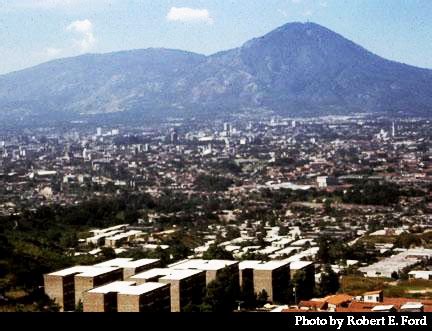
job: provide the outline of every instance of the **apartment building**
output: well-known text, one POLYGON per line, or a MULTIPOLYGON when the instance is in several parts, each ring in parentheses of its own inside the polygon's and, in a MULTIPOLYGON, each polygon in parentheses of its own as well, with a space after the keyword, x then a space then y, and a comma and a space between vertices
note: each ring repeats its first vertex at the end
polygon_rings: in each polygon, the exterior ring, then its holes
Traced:
POLYGON ((153 283, 151 282, 136 286, 136 282, 130 281, 119 281, 95 288, 84 293, 83 308, 84 312, 170 312, 170 290, 169 285, 160 283, 153 283))
POLYGON ((143 284, 149 282, 158 282, 170 285, 171 307, 171 312, 181 312, 189 304, 200 304, 202 301, 206 286, 206 272, 199 270, 182 270, 166 268, 161 268, 157 269, 152 269, 136 275, 130 278, 131 281, 135 281, 139 284, 143 284))

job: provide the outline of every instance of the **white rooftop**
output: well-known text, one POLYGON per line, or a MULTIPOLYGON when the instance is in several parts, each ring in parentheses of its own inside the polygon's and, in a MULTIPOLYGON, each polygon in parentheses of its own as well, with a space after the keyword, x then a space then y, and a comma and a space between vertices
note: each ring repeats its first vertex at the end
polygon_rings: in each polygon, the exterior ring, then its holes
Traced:
POLYGON ((101 293, 105 294, 113 292, 120 292, 120 291, 129 287, 136 284, 136 282, 130 281, 117 281, 103 286, 92 289, 87 292, 92 293, 101 293))
POLYGON ((133 259, 131 258, 118 258, 114 259, 97 264, 94 266, 101 267, 110 267, 131 268, 135 268, 147 265, 152 264, 159 261, 158 259, 142 259, 133 261, 133 259))
POLYGON ((376 306, 372 308, 372 311, 387 311, 395 307, 392 305, 378 305, 380 306, 376 306))
POLYGON ((300 270, 304 268, 313 264, 313 262, 307 261, 294 261, 290 263, 290 269, 293 270, 300 270))
POLYGON ((242 270, 247 269, 251 269, 255 268, 258 264, 262 263, 261 261, 251 260, 247 260, 239 263, 239 269, 242 270))
POLYGON ((171 271, 169 274, 161 278, 161 279, 170 280, 179 280, 187 278, 194 276, 203 272, 204 271, 198 270, 189 270, 191 269, 183 270, 178 270, 170 269, 171 271))
POLYGON ((421 309, 425 306, 420 302, 408 302, 400 307, 402 308, 400 309, 421 309))
POLYGON ((62 276, 62 277, 70 275, 77 275, 81 277, 92 277, 100 275, 114 271, 118 269, 119 268, 111 267, 106 267, 84 266, 76 266, 69 268, 65 269, 55 272, 49 274, 49 275, 54 276, 62 276))
POLYGON ((118 281, 99 287, 98 287, 88 291, 90 293, 103 293, 101 294, 115 293, 129 295, 140 295, 145 293, 150 292, 156 289, 168 286, 167 284, 153 282, 149 282, 141 285, 136 285, 136 282, 132 281, 118 281))
POLYGON ((144 233, 141 231, 136 230, 132 230, 127 232, 117 234, 113 236, 105 238, 108 240, 118 240, 130 237, 130 236, 134 236, 144 233))
POLYGON ((222 260, 207 260, 197 259, 193 259, 191 260, 187 260, 172 264, 169 267, 173 269, 186 269, 209 270, 219 270, 231 265, 238 264, 238 262, 236 261, 222 260))
POLYGON ((148 270, 141 273, 139 273, 131 277, 131 279, 144 279, 144 280, 153 278, 159 276, 161 277, 164 276, 168 275, 170 273, 170 269, 164 268, 153 268, 155 269, 148 270))
POLYGON ((288 265, 288 263, 284 261, 270 261, 257 265, 255 268, 255 270, 274 270, 284 266, 288 265))
POLYGON ((400 253, 384 259, 365 267, 359 268, 359 271, 366 273, 372 273, 387 274, 393 271, 397 271, 420 262, 422 258, 427 257, 432 257, 432 249, 410 249, 400 253))
POLYGON ((265 270, 274 270, 284 266, 288 265, 288 263, 284 261, 271 261, 267 262, 261 261, 255 261, 250 260, 246 261, 243 261, 239 263, 239 269, 242 270, 246 269, 265 270))
POLYGON ((171 280, 179 280, 187 278, 193 276, 202 272, 203 271, 197 270, 192 270, 188 269, 184 270, 180 269, 162 268, 155 268, 133 276, 131 279, 145 279, 143 280, 149 279, 160 276, 160 279, 171 280))
POLYGON ((105 274, 105 273, 109 273, 119 269, 120 268, 112 267, 92 267, 83 272, 78 274, 77 276, 82 277, 93 277, 105 274))
POLYGON ((407 274, 412 275, 419 275, 417 276, 423 275, 425 276, 432 275, 432 271, 426 270, 413 270, 415 271, 411 271, 407 274))
POLYGON ((153 282, 148 282, 141 285, 134 286, 130 286, 126 288, 120 289, 122 290, 118 293, 120 294, 131 295, 140 295, 161 288, 168 286, 169 285, 161 283, 153 282))
POLYGON ((90 266, 76 266, 72 267, 54 272, 53 272, 48 275, 53 276, 66 276, 81 273, 86 271, 88 269, 93 267, 90 266))
POLYGON ((121 229, 126 227, 130 225, 128 224, 123 224, 119 225, 103 229, 94 229, 89 231, 89 232, 98 233, 103 233, 110 232, 112 231, 121 229))

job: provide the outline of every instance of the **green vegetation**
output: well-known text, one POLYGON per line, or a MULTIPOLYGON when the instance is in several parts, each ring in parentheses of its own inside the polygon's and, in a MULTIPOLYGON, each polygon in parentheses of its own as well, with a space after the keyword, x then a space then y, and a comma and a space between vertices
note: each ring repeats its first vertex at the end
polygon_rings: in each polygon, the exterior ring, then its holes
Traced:
POLYGON ((231 312, 237 308, 236 304, 238 299, 240 290, 238 283, 238 274, 232 273, 227 269, 223 269, 219 274, 217 279, 213 281, 208 284, 205 297, 202 305, 200 310, 204 312, 209 311, 207 312, 227 313, 231 312))
POLYGON ((347 192, 343 197, 343 202, 346 203, 366 205, 381 205, 385 206, 392 205, 396 204, 399 200, 401 193, 397 185, 388 183, 382 184, 375 182, 369 182, 364 185, 360 186, 360 185, 355 186, 347 191, 347 192))
POLYGON ((206 192, 216 192, 225 191, 234 183, 231 179, 224 177, 220 176, 208 175, 199 175, 196 179, 194 184, 195 184, 197 190, 203 191, 206 192))
POLYGON ((213 245, 210 245, 207 251, 203 253, 203 259, 206 260, 218 259, 221 260, 234 260, 234 258, 232 254, 221 247, 215 244, 211 244, 213 245))
POLYGON ((291 280, 296 297, 297 303, 301 300, 309 299, 313 297, 314 295, 314 288, 310 286, 310 282, 308 282, 307 275, 304 271, 300 270, 295 273, 295 274, 292 280, 291 280))
POLYGON ((317 286, 317 294, 322 297, 327 296, 327 295, 336 293, 339 289, 340 287, 339 278, 337 274, 332 270, 331 265, 327 264, 324 267, 324 269, 321 274, 321 279, 317 286))
MULTIPOLYGON (((87 265, 107 260, 116 256, 113 250, 109 248, 104 248, 98 257, 87 255, 74 256, 71 251, 78 248, 78 238, 92 227, 106 227, 126 223, 135 223, 142 209, 161 211, 176 208, 174 201, 181 199, 177 196, 167 193, 164 198, 157 202, 147 195, 124 195, 114 199, 95 199, 76 206, 63 207, 59 206, 43 207, 36 210, 25 210, 19 215, 0 217, 0 299, 0 310, 13 311, 19 309, 29 311, 43 311, 55 309, 41 289, 43 282, 43 274, 78 264, 87 265)), ((128 255, 141 256, 150 256, 159 258, 166 264, 172 261, 182 259, 192 253, 185 241, 190 238, 179 232, 164 240, 164 244, 170 245, 169 251, 158 249, 153 252, 142 252, 133 249, 128 255)), ((183 204, 193 204, 190 199, 181 198, 183 204)), ((179 202, 178 209, 183 210, 179 202)))
POLYGON ((340 291, 352 295, 360 295, 368 291, 383 290, 385 297, 396 297, 417 298, 432 299, 432 281, 424 280, 403 280, 395 281, 394 279, 376 278, 367 278, 359 276, 343 276, 341 282, 341 287, 340 291))

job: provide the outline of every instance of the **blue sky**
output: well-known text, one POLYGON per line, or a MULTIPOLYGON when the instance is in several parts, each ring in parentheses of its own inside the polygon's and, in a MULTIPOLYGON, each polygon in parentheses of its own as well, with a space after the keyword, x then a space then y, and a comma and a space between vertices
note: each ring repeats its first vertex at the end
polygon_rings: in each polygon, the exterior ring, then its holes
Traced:
POLYGON ((182 49, 207 54, 239 46, 251 38, 260 36, 288 22, 309 21, 323 25, 339 33, 379 55, 394 60, 432 69, 432 0, 427 0, 0 0, 0 74, 27 67, 56 58, 79 55, 87 52, 102 53, 128 49, 159 47, 182 49))

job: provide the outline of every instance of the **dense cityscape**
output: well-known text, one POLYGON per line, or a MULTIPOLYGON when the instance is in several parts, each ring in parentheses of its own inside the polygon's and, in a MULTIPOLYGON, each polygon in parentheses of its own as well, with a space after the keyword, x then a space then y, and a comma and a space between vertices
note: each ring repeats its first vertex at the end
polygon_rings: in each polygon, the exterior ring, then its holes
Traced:
POLYGON ((432 311, 432 175, 431 122, 427 119, 377 117, 370 114, 308 118, 291 118, 274 115, 248 116, 243 114, 220 120, 168 118, 157 126, 110 125, 95 127, 83 121, 61 126, 25 129, 4 129, 0 134, 0 265, 0 309, 4 311, 264 311, 284 312, 319 311, 432 311))

